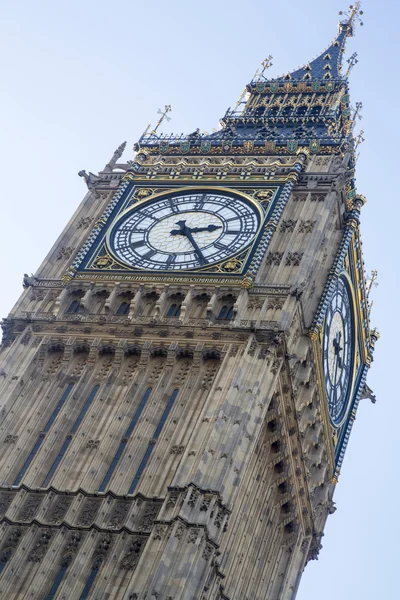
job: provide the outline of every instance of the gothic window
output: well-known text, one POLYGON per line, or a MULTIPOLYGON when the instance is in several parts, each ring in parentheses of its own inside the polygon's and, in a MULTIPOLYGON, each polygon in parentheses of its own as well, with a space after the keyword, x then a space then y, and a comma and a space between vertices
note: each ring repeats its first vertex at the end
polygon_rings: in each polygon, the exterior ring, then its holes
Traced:
POLYGON ((120 442, 119 446, 99 488, 98 492, 104 492, 122 456, 142 413, 150 396, 152 389, 150 386, 145 392, 133 416, 130 424, 120 442))
POLYGON ((73 300, 69 306, 67 310, 67 313, 77 313, 82 312, 82 308, 81 304, 79 300, 73 300))
POLYGON ((179 303, 172 303, 169 308, 166 316, 169 317, 179 317, 181 312, 181 304, 179 303))
POLYGON ((236 299, 231 293, 220 298, 219 303, 219 310, 218 307, 216 312, 217 316, 217 320, 225 320, 225 321, 233 319, 234 306, 236 299))
POLYGON ((154 310, 156 303, 158 299, 158 295, 154 292, 145 295, 143 299, 143 310, 142 312, 143 316, 151 316, 154 310))
POLYGON ((306 114, 307 110, 308 107, 305 105, 300 105, 302 106, 298 107, 296 112, 297 116, 304 116, 306 114))
POLYGON ((205 318, 205 314, 207 306, 210 300, 210 296, 205 293, 196 296, 193 300, 193 308, 191 316, 194 318, 205 318))
POLYGON ((47 487, 49 484, 58 467, 65 455, 73 438, 73 436, 77 431, 79 427, 87 413, 98 390, 100 386, 96 385, 91 392, 82 408, 71 429, 70 432, 65 439, 42 484, 41 483, 41 487, 47 487))
POLYGON ((13 484, 15 486, 19 485, 19 484, 25 475, 39 450, 41 445, 45 438, 45 435, 50 429, 65 403, 73 387, 73 384, 69 384, 64 392, 61 397, 56 407, 53 411, 48 420, 42 431, 39 435, 36 442, 32 448, 30 453, 24 463, 15 480, 13 484))
POLYGON ((104 310, 105 302, 109 295, 110 294, 106 291, 102 291, 95 294, 92 313, 95 314, 102 313, 104 310))
POLYGON ((179 391, 178 389, 174 389, 170 396, 166 405, 164 411, 145 452, 141 462, 136 473, 127 494, 133 494, 145 469, 150 458, 151 454, 165 424, 173 406, 179 391))
POLYGON ((116 315, 129 315, 130 309, 130 303, 128 302, 122 302, 119 306, 116 312, 116 315))
POLYGON ((285 106, 282 110, 282 116, 287 116, 291 115, 292 111, 293 111, 293 107, 289 105, 290 106, 285 106))
POLYGON ((322 110, 322 106, 318 105, 311 107, 310 114, 312 116, 316 116, 320 114, 322 110))
POLYGON ((217 318, 220 320, 228 320, 232 319, 233 315, 233 306, 223 305, 220 309, 219 313, 217 318))

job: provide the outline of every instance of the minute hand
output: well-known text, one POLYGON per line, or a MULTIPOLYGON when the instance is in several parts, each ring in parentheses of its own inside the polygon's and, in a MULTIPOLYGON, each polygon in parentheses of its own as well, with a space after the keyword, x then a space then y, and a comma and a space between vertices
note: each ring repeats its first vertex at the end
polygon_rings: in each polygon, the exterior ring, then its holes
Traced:
POLYGON ((184 234, 191 243, 195 251, 199 258, 200 262, 205 263, 207 262, 202 253, 199 247, 194 239, 192 235, 192 231, 194 231, 187 228, 186 229, 184 234))
POLYGON ((218 229, 221 229, 222 227, 223 226, 218 226, 211 224, 206 227, 202 227, 188 228, 191 233, 197 233, 205 231, 210 232, 212 232, 218 229))

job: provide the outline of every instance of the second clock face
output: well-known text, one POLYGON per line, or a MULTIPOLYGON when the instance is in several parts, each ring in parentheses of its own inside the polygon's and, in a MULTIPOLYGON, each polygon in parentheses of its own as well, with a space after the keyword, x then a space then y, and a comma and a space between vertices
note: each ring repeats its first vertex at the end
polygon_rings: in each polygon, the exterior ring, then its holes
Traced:
POLYGON ((223 261, 236 254, 251 244, 260 226, 260 212, 252 203, 238 197, 216 192, 201 191, 199 192, 183 192, 179 194, 164 196, 139 204, 121 215, 112 226, 108 239, 108 244, 111 251, 118 260, 131 267, 152 270, 182 270, 203 268, 223 261))
POLYGON ((340 277, 327 309, 324 328, 323 349, 323 359, 326 391, 329 411, 332 422, 336 427, 340 425, 347 411, 352 379, 352 373, 354 358, 354 332, 353 317, 349 289, 345 278, 340 277))

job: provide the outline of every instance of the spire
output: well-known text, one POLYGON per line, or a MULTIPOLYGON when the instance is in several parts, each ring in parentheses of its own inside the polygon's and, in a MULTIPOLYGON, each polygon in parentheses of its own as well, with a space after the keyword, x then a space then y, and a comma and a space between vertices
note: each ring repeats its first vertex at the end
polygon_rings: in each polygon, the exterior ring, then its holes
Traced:
POLYGON ((103 171, 106 172, 111 172, 119 158, 121 157, 125 149, 126 145, 127 142, 125 141, 116 149, 113 155, 110 160, 104 168, 103 171))
MULTIPOLYGON (((347 38, 354 36, 354 27, 356 20, 363 24, 359 16, 364 13, 360 9, 360 2, 356 2, 354 5, 350 5, 348 12, 339 11, 339 15, 346 17, 339 22, 339 31, 336 37, 329 47, 322 52, 319 56, 310 62, 292 72, 286 74, 280 77, 271 79, 270 81, 279 82, 291 81, 296 82, 302 81, 319 80, 323 81, 330 80, 336 81, 341 80, 345 77, 341 72, 342 66, 342 60, 345 49, 347 38)), ((267 80, 263 74, 252 80, 252 84, 262 82, 267 80)))
MULTIPOLYGON (((355 23, 361 21, 360 2, 355 2, 346 13, 340 12, 339 32, 333 42, 316 58, 302 67, 280 77, 267 79, 265 70, 272 65, 270 55, 262 64, 262 70, 258 71, 233 108, 228 110, 220 121, 221 129, 211 134, 196 131, 189 135, 158 134, 157 128, 148 133, 148 128, 134 149, 147 147, 151 151, 167 154, 207 153, 216 150, 222 154, 243 153, 262 154, 280 152, 292 154, 300 147, 307 147, 311 153, 335 151, 339 153, 351 142, 353 129, 361 104, 356 105, 356 111, 351 107, 348 86, 348 76, 357 59, 355 52, 348 61, 348 68, 342 72, 342 64, 347 38, 353 36, 355 23)), ((167 114, 160 111, 162 118, 167 114)))

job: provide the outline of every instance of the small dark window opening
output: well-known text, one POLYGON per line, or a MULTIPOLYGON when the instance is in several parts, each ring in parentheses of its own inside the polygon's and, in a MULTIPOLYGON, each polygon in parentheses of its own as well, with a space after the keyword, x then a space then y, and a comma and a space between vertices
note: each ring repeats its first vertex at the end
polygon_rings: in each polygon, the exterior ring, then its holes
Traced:
POLYGON ((130 310, 130 303, 128 302, 122 302, 119 306, 117 310, 116 315, 128 315, 130 310))
POLYGON ((228 320, 232 319, 233 315, 233 306, 223 305, 220 310, 219 314, 217 318, 223 320, 228 320))
POLYGON ((74 300, 69 306, 67 310, 67 313, 78 313, 82 311, 82 307, 80 301, 78 300, 74 300))
POLYGON ((181 312, 181 304, 179 303, 172 303, 169 308, 166 316, 169 317, 179 317, 181 312))

